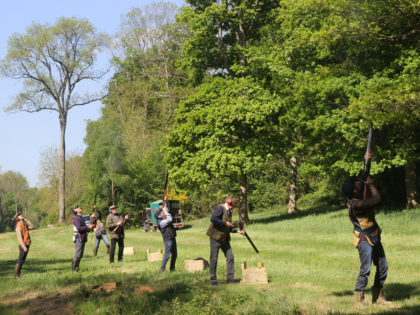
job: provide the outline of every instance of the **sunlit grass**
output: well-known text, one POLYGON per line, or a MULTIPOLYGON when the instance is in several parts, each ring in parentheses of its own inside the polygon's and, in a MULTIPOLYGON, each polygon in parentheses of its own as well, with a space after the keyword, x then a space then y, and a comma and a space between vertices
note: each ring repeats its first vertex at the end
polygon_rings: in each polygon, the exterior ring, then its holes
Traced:
MULTIPOLYGON (((205 233, 209 223, 208 218, 187 222, 188 228, 177 232, 178 251, 177 272, 159 273, 159 263, 148 263, 146 250, 157 251, 164 247, 160 232, 126 231, 125 247, 134 247, 135 255, 124 257, 124 261, 110 266, 102 243, 97 257, 93 257, 92 252, 94 243, 91 235, 85 249, 85 254, 80 266, 81 272, 75 274, 71 273, 71 261, 74 252, 71 227, 34 230, 31 235, 33 241, 27 261, 22 270, 22 278, 18 281, 13 281, 13 269, 18 253, 15 233, 0 234, 0 274, 2 278, 0 285, 0 314, 10 314, 32 310, 49 311, 38 304, 39 300, 51 303, 57 300, 63 307, 61 313, 71 312, 82 314, 97 312, 107 314, 115 313, 228 314, 338 313, 342 314, 357 313, 352 306, 352 294, 359 267, 358 254, 352 243, 352 228, 345 209, 323 208, 315 210, 303 211, 292 217, 272 211, 251 215, 252 223, 246 230, 260 251, 257 255, 245 238, 233 233, 231 242, 235 258, 236 277, 241 278, 241 263, 245 260, 248 266, 255 266, 261 261, 268 272, 269 284, 261 286, 227 285, 223 283, 226 266, 222 252, 219 256, 218 270, 219 286, 215 288, 209 286, 208 271, 191 274, 184 271, 184 260, 202 257, 209 261, 209 240, 205 233), (122 282, 122 289, 111 294, 92 292, 92 286, 112 281, 122 282), (138 296, 132 291, 140 284, 155 288, 154 294, 138 296)), ((383 229, 382 239, 389 265, 389 275, 385 287, 388 298, 395 304, 396 308, 388 309, 372 306, 360 313, 393 313, 415 314, 420 312, 420 207, 419 209, 379 213, 376 218, 383 229)), ((372 285, 375 267, 373 268, 368 287, 372 285)), ((370 292, 365 295, 370 299, 370 292)))

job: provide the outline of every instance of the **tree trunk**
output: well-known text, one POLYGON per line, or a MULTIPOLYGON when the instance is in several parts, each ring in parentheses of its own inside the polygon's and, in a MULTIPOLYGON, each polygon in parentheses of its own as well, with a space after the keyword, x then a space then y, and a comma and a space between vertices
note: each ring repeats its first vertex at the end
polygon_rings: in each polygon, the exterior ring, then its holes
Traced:
POLYGON ((405 166, 405 184, 406 190, 407 204, 407 208, 413 208, 419 206, 419 195, 417 191, 417 186, 416 167, 416 163, 414 162, 408 162, 405 166))
POLYGON ((240 190, 239 199, 239 213, 240 221, 245 225, 248 223, 249 219, 248 214, 247 193, 247 179, 246 175, 242 175, 240 179, 239 185, 240 190))
POLYGON ((296 195, 297 189, 297 169, 296 158, 297 157, 293 156, 290 160, 290 165, 291 169, 290 174, 290 186, 289 205, 288 212, 289 214, 294 213, 297 209, 296 203, 297 199, 297 193, 296 195))
POLYGON ((65 141, 66 121, 66 117, 61 115, 60 120, 60 147, 59 180, 59 198, 58 202, 59 206, 59 223, 65 223, 65 141))

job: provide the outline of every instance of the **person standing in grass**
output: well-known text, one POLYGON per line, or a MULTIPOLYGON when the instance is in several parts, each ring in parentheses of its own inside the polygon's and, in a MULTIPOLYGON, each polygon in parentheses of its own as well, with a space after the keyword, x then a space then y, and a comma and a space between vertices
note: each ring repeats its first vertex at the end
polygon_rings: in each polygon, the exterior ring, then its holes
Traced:
POLYGON ((20 278, 20 273, 23 265, 26 259, 31 244, 31 240, 29 230, 35 229, 33 225, 29 220, 24 219, 24 217, 20 214, 22 213, 18 213, 13 217, 13 221, 17 223, 15 228, 17 236, 19 248, 19 256, 17 262, 15 266, 14 275, 15 280, 20 278))
POLYGON ((93 257, 97 256, 97 252, 99 247, 100 241, 103 240, 106 246, 106 254, 109 254, 110 248, 110 244, 108 239, 106 230, 102 221, 102 215, 97 209, 95 204, 93 207, 95 211, 94 215, 95 215, 97 219, 96 222, 95 241, 95 245, 93 251, 93 257))
MULTIPOLYGON (((354 227, 354 242, 355 246, 358 250, 361 265, 354 292, 354 307, 365 308, 364 291, 367 285, 372 262, 376 266, 376 270, 374 284, 372 288, 372 303, 382 304, 388 306, 393 304, 383 297, 382 292, 384 283, 387 277, 388 270, 388 266, 381 240, 381 230, 375 219, 375 212, 373 208, 381 202, 381 197, 374 185, 370 177, 368 177, 364 184, 367 188, 368 193, 365 195, 370 196, 364 200, 358 198, 361 188, 354 177, 349 179, 342 185, 342 190, 345 194, 347 198, 349 217, 354 227)), ((368 158, 370 161, 370 152, 368 158)))
POLYGON ((91 231, 94 227, 96 226, 92 224, 87 227, 82 215, 82 209, 78 205, 71 210, 75 216, 73 220, 73 226, 74 234, 73 241, 75 244, 75 254, 72 261, 72 272, 79 272, 79 265, 84 253, 85 244, 87 241, 87 233, 91 231))
MULTIPOLYGON (((234 256, 230 244, 230 232, 234 233, 238 232, 234 227, 234 223, 232 223, 232 209, 236 206, 237 200, 233 197, 228 197, 224 204, 217 206, 211 216, 211 223, 207 231, 207 234, 210 238, 210 285, 217 286, 217 277, 216 273, 219 249, 221 248, 226 258, 227 268, 226 279, 226 283, 235 283, 239 281, 234 279, 234 256)), ((245 235, 245 230, 239 231, 243 235, 245 235)))
POLYGON ((128 214, 124 217, 118 213, 117 214, 117 209, 115 205, 111 205, 109 210, 110 214, 106 217, 106 227, 110 230, 111 244, 109 256, 110 264, 114 264, 114 258, 116 246, 117 242, 119 247, 118 256, 118 260, 119 262, 123 260, 124 244, 124 228, 123 224, 128 218, 128 214))
POLYGON ((162 235, 165 247, 165 252, 160 269, 161 273, 165 271, 166 263, 171 255, 170 270, 171 272, 175 271, 175 265, 177 257, 177 253, 176 232, 175 228, 172 222, 173 221, 172 216, 170 212, 170 205, 168 201, 166 195, 163 202, 163 208, 155 213, 155 217, 157 220, 157 224, 158 228, 162 235))

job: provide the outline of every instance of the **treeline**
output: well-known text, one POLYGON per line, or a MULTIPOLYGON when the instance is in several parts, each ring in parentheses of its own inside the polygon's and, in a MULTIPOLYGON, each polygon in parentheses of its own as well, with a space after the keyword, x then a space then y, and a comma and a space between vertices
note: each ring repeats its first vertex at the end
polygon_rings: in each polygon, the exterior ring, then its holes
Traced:
POLYGON ((372 172, 384 197, 384 203, 401 206, 415 206, 419 203, 420 148, 419 3, 413 0, 357 1, 285 0, 281 1, 231 0, 217 1, 187 0, 187 6, 180 9, 169 3, 157 3, 141 9, 134 9, 123 18, 113 65, 116 71, 109 83, 101 118, 88 124, 85 141, 88 147, 80 158, 80 177, 75 184, 81 190, 74 197, 66 198, 67 210, 76 200, 89 208, 94 202, 104 210, 112 202, 124 209, 135 208, 139 219, 141 210, 150 201, 161 198, 166 170, 170 175, 170 185, 173 193, 182 192, 188 196, 187 214, 199 215, 207 212, 228 193, 240 196, 240 217, 246 222, 249 211, 259 211, 267 207, 288 205, 289 212, 311 205, 341 202, 340 184, 348 174, 355 175, 364 167, 362 161, 369 123, 374 122, 372 172))

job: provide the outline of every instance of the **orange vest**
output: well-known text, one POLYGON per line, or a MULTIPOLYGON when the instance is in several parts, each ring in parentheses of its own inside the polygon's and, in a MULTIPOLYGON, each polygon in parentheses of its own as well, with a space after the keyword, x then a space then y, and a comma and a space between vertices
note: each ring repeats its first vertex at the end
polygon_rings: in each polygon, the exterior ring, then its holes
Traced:
POLYGON ((29 234, 29 230, 26 224, 25 225, 22 221, 18 221, 16 224, 16 228, 19 227, 21 228, 21 231, 24 243, 26 244, 24 245, 30 245, 31 243, 30 235, 29 234))

